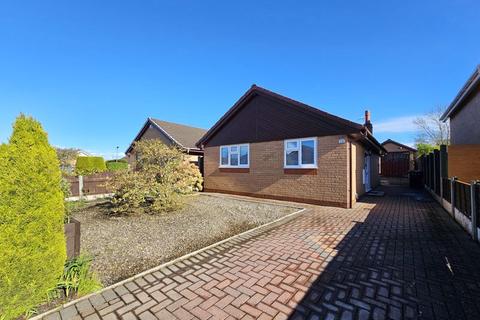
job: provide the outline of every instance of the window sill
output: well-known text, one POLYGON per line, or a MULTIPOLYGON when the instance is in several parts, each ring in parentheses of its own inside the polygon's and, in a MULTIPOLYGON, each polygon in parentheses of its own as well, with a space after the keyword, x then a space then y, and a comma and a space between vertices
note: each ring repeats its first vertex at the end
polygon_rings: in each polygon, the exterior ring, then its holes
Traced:
POLYGON ((305 175, 317 175, 317 168, 284 168, 284 174, 288 174, 305 175))
POLYGON ((219 171, 221 172, 230 173, 249 173, 249 168, 245 168, 239 167, 238 168, 232 167, 219 167, 219 171))

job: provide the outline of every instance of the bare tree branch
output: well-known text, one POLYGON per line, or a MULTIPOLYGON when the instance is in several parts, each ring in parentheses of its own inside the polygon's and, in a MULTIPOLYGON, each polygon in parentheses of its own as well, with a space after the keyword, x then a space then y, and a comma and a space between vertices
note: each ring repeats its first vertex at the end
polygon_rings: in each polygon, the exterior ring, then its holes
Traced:
POLYGON ((441 107, 436 107, 435 109, 428 113, 423 116, 417 118, 413 121, 414 125, 418 128, 418 131, 416 139, 416 143, 423 143, 432 145, 436 146, 444 144, 448 146, 450 139, 450 130, 448 121, 444 123, 439 119, 445 109, 441 107))

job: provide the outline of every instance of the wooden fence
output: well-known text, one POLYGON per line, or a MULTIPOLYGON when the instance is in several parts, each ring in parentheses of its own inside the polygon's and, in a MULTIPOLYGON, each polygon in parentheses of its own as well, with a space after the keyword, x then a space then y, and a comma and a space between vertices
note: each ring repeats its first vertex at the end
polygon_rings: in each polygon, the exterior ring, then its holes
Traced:
POLYGON ((67 176, 66 179, 70 184, 70 188, 72 196, 75 197, 93 195, 108 194, 109 190, 107 189, 106 184, 111 177, 112 177, 112 173, 106 172, 108 173, 99 173, 87 176, 67 176))
POLYGON ((406 152, 407 153, 394 152, 388 153, 381 159, 381 175, 385 177, 404 177, 408 176, 408 172, 410 171, 410 153, 406 152))
POLYGON ((479 219, 480 213, 480 181, 475 181, 467 182, 458 180, 457 177, 448 177, 448 152, 446 146, 441 146, 440 150, 436 150, 429 154, 419 158, 419 166, 423 173, 423 180, 425 188, 432 194, 433 198, 439 202, 448 213, 468 232, 469 232, 474 240, 479 241, 480 225, 479 219))

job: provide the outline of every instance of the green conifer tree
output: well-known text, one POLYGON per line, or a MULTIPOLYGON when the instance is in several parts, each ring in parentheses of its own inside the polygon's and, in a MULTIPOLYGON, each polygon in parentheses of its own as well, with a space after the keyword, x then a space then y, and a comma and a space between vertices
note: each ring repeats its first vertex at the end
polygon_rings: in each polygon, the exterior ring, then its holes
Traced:
POLYGON ((63 221, 64 217, 64 207, 63 194, 60 186, 61 174, 55 150, 48 142, 47 135, 38 121, 20 114, 13 127, 13 133, 8 144, 0 145, 0 318, 11 319, 45 301, 49 290, 55 287, 57 281, 62 274, 66 255, 63 221))

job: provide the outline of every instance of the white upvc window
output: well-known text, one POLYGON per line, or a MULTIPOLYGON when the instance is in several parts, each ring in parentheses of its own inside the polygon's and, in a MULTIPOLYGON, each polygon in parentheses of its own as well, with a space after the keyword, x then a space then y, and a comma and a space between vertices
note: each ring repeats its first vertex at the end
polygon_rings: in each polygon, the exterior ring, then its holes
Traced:
POLYGON ((220 147, 220 167, 246 168, 250 167, 249 166, 249 144, 242 144, 238 145, 229 145, 220 147))
POLYGON ((292 139, 284 141, 284 168, 317 168, 317 138, 312 138, 292 139))

